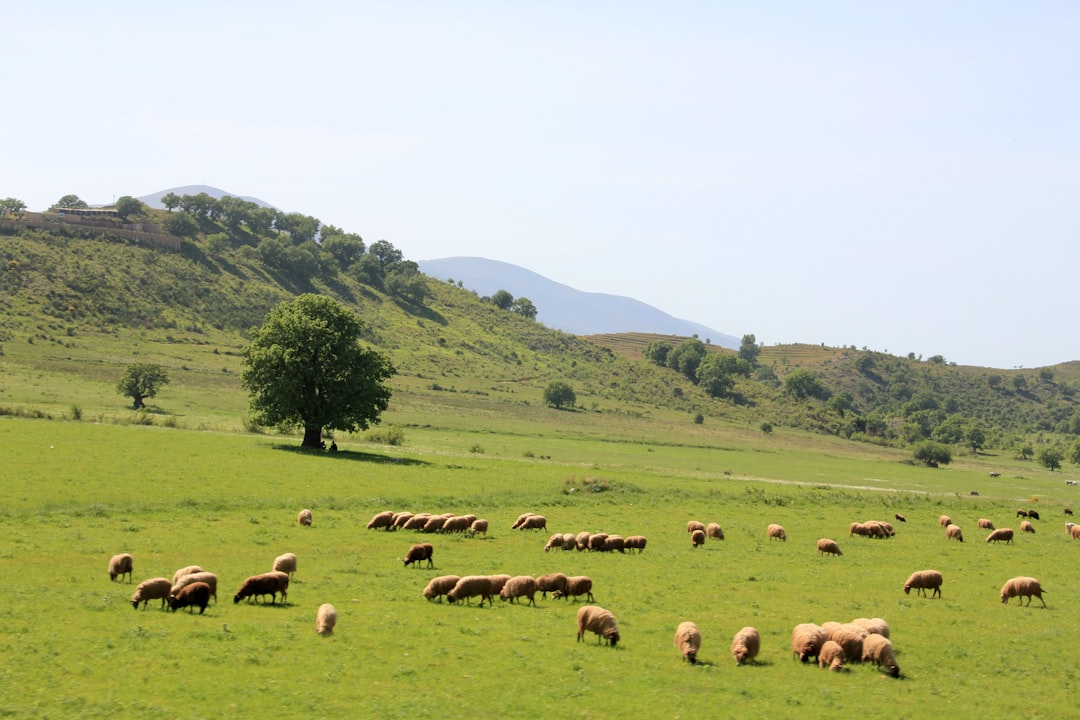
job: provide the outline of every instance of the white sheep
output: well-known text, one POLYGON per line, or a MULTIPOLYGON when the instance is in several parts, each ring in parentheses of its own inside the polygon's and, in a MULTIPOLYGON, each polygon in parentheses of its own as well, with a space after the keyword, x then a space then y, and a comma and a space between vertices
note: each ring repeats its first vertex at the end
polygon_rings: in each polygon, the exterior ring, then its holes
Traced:
POLYGON ((595 601, 591 591, 592 587, 592 581, 590 577, 586 576, 571 576, 567 578, 565 591, 557 590, 553 592, 553 599, 572 597, 577 597, 585 594, 587 601, 595 601))
POLYGON ((543 515, 529 515, 525 520, 517 529, 526 530, 532 529, 537 530, 542 530, 546 529, 546 519, 543 515))
POLYGON ((367 524, 366 529, 380 529, 388 530, 393 526, 394 512, 387 510, 375 514, 367 524))
POLYGON ((469 530, 470 535, 475 535, 479 533, 486 537, 487 532, 489 525, 488 519, 477 519, 472 521, 469 530))
POLYGON ((291 578, 294 574, 297 568, 297 559, 294 553, 289 552, 278 556, 274 559, 272 570, 287 573, 291 578))
POLYGON ((480 607, 486 599, 490 606, 492 602, 492 582, 488 576, 463 576, 446 595, 448 601, 454 603, 464 598, 469 605, 472 597, 480 596, 480 607))
POLYGON ((942 574, 937 570, 929 570, 915 571, 908 579, 903 587, 905 594, 909 594, 912 588, 916 589, 918 595, 926 595, 926 590, 932 590, 932 597, 937 597, 941 596, 941 587, 943 580, 942 574))
POLYGON ((337 622, 337 612, 335 607, 329 603, 323 603, 318 609, 316 619, 316 632, 321 636, 325 637, 332 634, 337 622))
POLYGON ((770 524, 767 529, 767 533, 770 540, 775 539, 779 539, 786 542, 786 531, 780 524, 770 524))
POLYGON ((592 534, 588 531, 580 531, 575 537, 576 546, 578 551, 583 551, 589 549, 589 541, 592 534))
POLYGON ((999 529, 994 529, 988 536, 986 540, 987 543, 1005 541, 1007 545, 1013 542, 1014 532, 1011 528, 1001 528, 999 529))
POLYGON ((111 581, 116 581, 117 577, 127 574, 129 584, 132 580, 133 562, 133 557, 127 553, 123 553, 112 556, 109 561, 108 568, 108 572, 111 581))
POLYGON ((801 662, 805 663, 811 658, 817 658, 826 639, 825 632, 821 626, 811 623, 803 623, 794 627, 792 634, 792 647, 793 653, 801 662))
POLYGON ((148 606, 149 601, 155 599, 161 599, 161 608, 165 608, 172 586, 172 584, 168 578, 159 577, 145 580, 140 583, 136 588, 131 600, 133 607, 137 610, 141 601, 144 609, 148 606))
POLYGON ((834 641, 828 640, 822 644, 818 658, 818 663, 820 668, 828 667, 829 671, 839 671, 847 658, 841 645, 834 641))
POLYGON ((995 526, 991 520, 984 518, 980 518, 977 522, 977 527, 981 529, 994 530, 995 526))
POLYGON ((423 591, 423 594, 429 601, 447 594, 456 584, 461 578, 456 575, 446 575, 433 578, 427 585, 423 591))
POLYGON ((500 599, 504 601, 509 600, 515 604, 518 597, 527 597, 530 604, 535 606, 535 594, 537 590, 537 585, 535 577, 525 575, 511 577, 505 584, 499 593, 500 599))
POLYGON ((699 629, 694 622, 686 621, 679 624, 675 632, 674 641, 675 646, 681 653, 684 659, 688 661, 692 664, 695 664, 697 655, 700 649, 702 637, 699 629))
POLYGON ((819 555, 830 554, 840 556, 844 555, 835 541, 827 538, 822 538, 817 541, 817 551, 819 555))
POLYGON ((1033 577, 1019 576, 1009 579, 1003 586, 1000 593, 1002 603, 1007 603, 1008 599, 1015 596, 1019 598, 1020 604, 1023 604, 1023 596, 1028 598, 1027 606, 1030 606, 1033 596, 1039 598, 1045 608, 1046 604, 1042 596, 1046 590, 1041 587, 1041 583, 1033 577))
POLYGON ((949 525, 953 524, 952 518, 947 515, 940 515, 938 521, 940 526, 944 528, 948 527, 949 525))
POLYGON ((302 509, 298 514, 297 521, 300 526, 306 526, 310 527, 312 524, 312 511, 309 509, 302 509))
POLYGON ((700 530, 703 532, 707 529, 705 524, 700 521, 692 520, 687 522, 686 530, 688 534, 692 534, 695 530, 700 530))
POLYGON ((181 577, 192 574, 205 571, 202 567, 197 565, 189 565, 178 570, 173 574, 172 583, 175 585, 181 577))
POLYGON ((945 533, 947 539, 956 540, 962 543, 963 539, 962 529, 958 526, 954 524, 950 524, 946 526, 945 533))
POLYGON ((606 640, 613 649, 620 640, 620 634, 614 616, 607 610, 598 606, 586 605, 579 609, 577 615, 577 641, 583 641, 585 631, 595 632, 599 641, 606 640))
POLYGON ((1021 532, 1033 533, 1032 534, 1036 532, 1031 522, 1027 520, 1023 520, 1020 525, 1021 532))
POLYGON ((553 549, 561 549, 563 545, 563 533, 555 533, 548 540, 544 547, 544 552, 547 552, 553 549))
POLYGON ((747 626, 739 630, 735 635, 732 642, 731 653, 738 667, 754 660, 760 651, 760 633, 755 627, 747 626))
POLYGON ((826 639, 833 641, 841 645, 847 658, 852 659, 861 659, 863 651, 863 644, 869 633, 863 628, 851 623, 838 624, 834 623, 827 623, 822 626, 826 634, 826 639))
POLYGON ((862 662, 872 662, 878 667, 886 671, 894 678, 900 677, 900 669, 896 661, 891 641, 887 638, 877 634, 870 634, 863 640, 861 658, 862 662))
POLYGON ((864 629, 870 634, 877 634, 886 638, 890 638, 890 630, 886 621, 881 618, 856 618, 850 622, 864 629))
POLYGON ((530 512, 526 512, 521 514, 513 524, 511 529, 519 529, 526 519, 534 514, 530 512))
POLYGON ((187 574, 180 577, 172 584, 171 594, 176 594, 183 588, 196 582, 202 582, 208 585, 210 589, 211 594, 216 604, 217 600, 217 592, 218 578, 214 573, 205 571, 187 574))
POLYGON ((705 530, 707 537, 719 540, 724 540, 725 536, 721 526, 717 523, 710 523, 706 526, 705 530))

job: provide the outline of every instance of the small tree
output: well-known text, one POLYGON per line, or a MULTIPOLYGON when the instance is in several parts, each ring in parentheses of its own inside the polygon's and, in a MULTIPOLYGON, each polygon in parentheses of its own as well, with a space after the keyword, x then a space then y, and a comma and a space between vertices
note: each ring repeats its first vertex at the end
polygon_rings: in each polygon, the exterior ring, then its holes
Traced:
POLYGON ((0 200, 0 216, 9 215, 20 217, 24 214, 26 207, 25 203, 15 198, 8 197, 0 200))
POLYGON ((759 427, 763 434, 768 435, 773 432, 774 427, 771 423, 767 421, 763 421, 759 427))
POLYGON ((490 301, 497 307, 503 310, 510 310, 514 302, 514 299, 511 293, 503 289, 500 289, 493 294, 490 301))
POLYGON ((68 209, 85 209, 89 205, 75 194, 69 194, 62 197, 55 203, 54 207, 68 209))
POLYGON ((663 367, 666 366, 668 356, 672 350, 672 346, 670 342, 661 340, 654 340, 649 343, 643 353, 645 358, 656 365, 663 367))
POLYGON ((756 342, 756 336, 753 334, 746 334, 742 336, 740 348, 737 355, 752 366, 756 364, 760 351, 760 347, 756 342))
POLYGON ((1017 456, 1023 460, 1030 460, 1034 455, 1034 447, 1029 443, 1025 442, 1021 442, 1016 449, 1017 456))
POLYGON ((170 214, 163 223, 163 227, 167 233, 179 237, 193 237, 198 233, 199 229, 198 223, 187 212, 179 212, 181 213, 170 214))
POLYGON ((135 363, 127 367, 125 374, 119 381, 117 385, 118 393, 133 398, 133 410, 145 407, 144 400, 155 396, 159 388, 169 382, 165 369, 159 365, 150 363, 135 363))
POLYGON ((1038 458, 1039 463, 1052 472, 1058 469, 1060 469, 1064 454, 1057 446, 1048 446, 1039 451, 1038 458))
POLYGON ((524 296, 515 298, 510 308, 511 312, 513 312, 529 319, 535 319, 537 315, 538 311, 534 303, 524 296))
POLYGON ((563 381, 552 381, 547 387, 544 392, 543 398, 545 403, 559 409, 566 405, 572 406, 576 401, 576 394, 572 387, 567 383, 563 381))
POLYGON ((170 212, 180 206, 182 198, 173 192, 169 192, 161 197, 160 201, 165 208, 170 212))
POLYGON ((951 452, 947 446, 931 441, 924 441, 915 446, 914 453, 914 458, 930 467, 936 467, 942 464, 947 464, 951 462, 951 452))
POLYGON ((145 216, 147 208, 145 204, 131 196, 123 196, 118 198, 114 206, 116 211, 121 217, 126 218, 133 216, 145 216))
POLYGON ((966 443, 971 449, 973 454, 977 454, 979 450, 983 448, 986 442, 986 433, 983 427, 977 423, 972 423, 967 428, 965 434, 965 439, 966 443))

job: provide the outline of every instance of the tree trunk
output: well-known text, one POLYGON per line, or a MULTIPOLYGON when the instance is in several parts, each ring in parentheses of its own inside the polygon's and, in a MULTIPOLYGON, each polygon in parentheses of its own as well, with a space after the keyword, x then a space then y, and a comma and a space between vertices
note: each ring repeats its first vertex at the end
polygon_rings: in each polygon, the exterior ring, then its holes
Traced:
POLYGON ((145 407, 144 401, 143 400, 143 396, 139 395, 133 395, 133 409, 137 410, 137 409, 145 407))
POLYGON ((306 425, 305 428, 304 438, 302 444, 303 447, 318 448, 323 448, 323 442, 321 438, 322 426, 306 425))

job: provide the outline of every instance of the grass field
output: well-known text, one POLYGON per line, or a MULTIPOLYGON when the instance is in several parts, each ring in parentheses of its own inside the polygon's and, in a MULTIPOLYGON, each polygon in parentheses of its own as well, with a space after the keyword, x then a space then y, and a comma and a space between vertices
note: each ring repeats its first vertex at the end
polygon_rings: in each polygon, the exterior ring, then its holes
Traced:
POLYGON ((1 684, 0 715, 19 717, 426 717, 452 714, 483 718, 551 715, 582 718, 764 716, 825 717, 883 712, 897 717, 1067 717, 1076 700, 1080 606, 1070 592, 1080 545, 1065 538, 1063 509, 1076 491, 1055 474, 992 456, 962 458, 936 471, 902 463, 903 453, 800 435, 690 425, 684 419, 567 413, 492 404, 487 424, 445 405, 435 414, 417 397, 404 396, 387 419, 406 428, 406 446, 390 448, 343 436, 339 454, 300 452, 296 439, 138 425, 0 418, 5 464, 0 503, 1 684), (576 603, 537 598, 537 607, 497 602, 491 608, 426 601, 420 591, 433 575, 538 574, 555 571, 592 576, 596 603, 615 613, 623 638, 617 649, 575 640, 576 603), (790 628, 801 622, 847 621, 860 616, 887 618, 904 678, 896 681, 865 665, 832 674, 791 660, 790 628), (136 582, 197 563, 220 576, 219 600, 204 615, 132 609, 128 600, 136 582), (367 531, 368 518, 383 509, 476 514, 492 522, 487 539, 367 531), (549 533, 511 531, 510 524, 525 509, 546 515, 550 532, 604 531, 650 538, 642 555, 542 551, 549 533), (283 605, 234 604, 230 598, 246 576, 269 570, 273 557, 288 550, 299 556, 299 569, 283 605), (980 516, 1017 529, 1016 508, 1039 508, 1038 532, 1002 546, 987 546, 975 522, 980 516), (1001 605, 997 590, 1014 575, 1034 575, 1044 583, 1048 608, 1001 605), (737 669, 729 654, 731 636, 745 624, 759 628, 764 644, 757 663, 737 669), (677 623, 695 620, 705 636, 698 666, 683 663, 671 640, 677 623), (901 592, 910 571, 932 567, 944 572, 943 598, 932 601, 901 592), (849 522, 888 518, 905 513, 895 538, 883 541, 846 537, 849 522), (693 550, 684 529, 688 519, 720 522, 727 538, 693 550), (107 558, 118 551, 135 555, 135 583, 110 583, 107 558), (420 539, 435 544, 435 569, 404 567, 399 558, 420 539), (315 611, 322 602, 333 602, 341 615, 336 634, 323 640, 314 634, 315 611), (945 512, 964 528, 967 543, 947 542, 936 521, 945 512), (823 535, 839 541, 844 557, 818 557, 813 547, 823 535), (788 542, 767 541, 764 527, 774 521, 787 527, 788 542), (301 507, 314 510, 313 528, 295 525, 301 507))

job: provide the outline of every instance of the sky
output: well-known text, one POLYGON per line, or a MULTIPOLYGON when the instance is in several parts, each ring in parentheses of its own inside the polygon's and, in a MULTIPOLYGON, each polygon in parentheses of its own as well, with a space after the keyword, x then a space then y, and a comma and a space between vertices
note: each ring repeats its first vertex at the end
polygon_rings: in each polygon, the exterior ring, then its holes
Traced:
POLYGON ((395 245, 410 260, 473 255, 515 264, 580 290, 627 296, 736 337, 752 333, 760 344, 824 343, 996 368, 1039 367, 1080 359, 1080 336, 1073 323, 1080 300, 1069 288, 1080 259, 1080 3, 1042 1, 772 2, 430 1, 82 2, 41 0, 3 9, 0 193, 41 211, 72 192, 93 205, 188 185, 210 185, 395 245))

